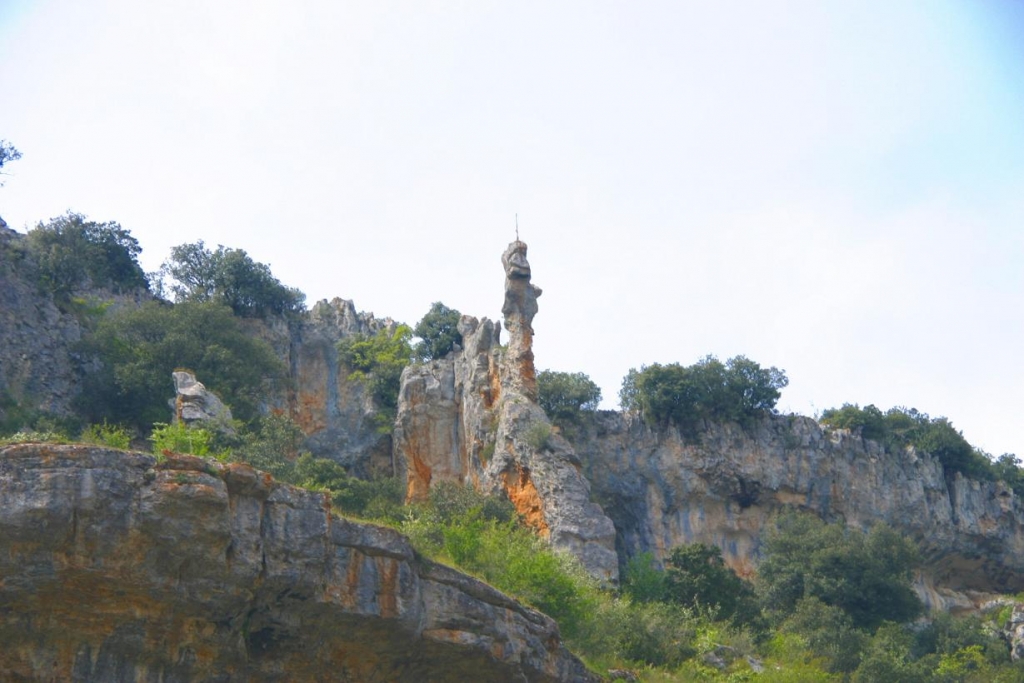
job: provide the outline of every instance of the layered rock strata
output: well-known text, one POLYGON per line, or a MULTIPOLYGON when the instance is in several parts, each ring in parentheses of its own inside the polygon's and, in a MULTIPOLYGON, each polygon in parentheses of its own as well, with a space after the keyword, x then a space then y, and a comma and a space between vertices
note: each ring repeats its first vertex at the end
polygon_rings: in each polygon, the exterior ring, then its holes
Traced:
POLYGON ((549 420, 536 402, 536 380, 532 347, 534 318, 541 289, 532 284, 526 243, 515 241, 501 256, 506 277, 503 311, 509 336, 507 348, 500 347, 500 325, 464 315, 458 326, 464 343, 445 358, 409 367, 403 372, 394 440, 395 465, 406 478, 410 499, 426 497, 433 482, 458 481, 488 492, 504 492, 524 518, 556 547, 574 553, 593 576, 611 583, 618 578, 618 559, 614 550, 615 528, 601 508, 590 499, 590 485, 581 472, 581 464, 570 444, 553 430, 549 420))
POLYGON ((973 481, 958 475, 947 479, 937 459, 909 450, 890 454, 878 444, 845 431, 825 431, 811 418, 792 416, 769 417, 747 429, 734 424, 707 424, 697 440, 686 441, 675 429, 653 430, 635 416, 601 411, 576 445, 597 499, 609 513, 616 525, 618 550, 623 559, 647 550, 662 558, 676 545, 695 542, 712 543, 722 548, 727 563, 742 575, 752 575, 758 558, 763 532, 774 516, 786 509, 799 509, 862 529, 883 521, 914 538, 921 547, 925 569, 919 579, 918 591, 930 606, 947 608, 971 607, 973 593, 1016 592, 1024 589, 1024 503, 1003 483, 973 481))
POLYGON ((248 466, 220 464, 191 456, 170 456, 160 464, 151 456, 85 446, 27 444, 0 448, 0 668, 6 680, 135 682, 234 681, 587 681, 593 678, 561 644, 555 622, 470 577, 419 558, 404 537, 390 529, 349 521, 332 515, 324 495, 281 484, 248 466))

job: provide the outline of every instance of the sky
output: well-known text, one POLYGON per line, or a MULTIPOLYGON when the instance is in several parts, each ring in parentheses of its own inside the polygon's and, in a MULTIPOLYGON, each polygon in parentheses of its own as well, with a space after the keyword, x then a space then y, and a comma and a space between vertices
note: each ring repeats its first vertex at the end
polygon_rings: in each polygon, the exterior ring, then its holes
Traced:
POLYGON ((580 2, 207 0, 0 0, 0 135, 23 152, 0 188, 0 216, 20 232, 71 209, 98 221, 117 221, 140 241, 145 270, 156 270, 174 245, 197 241, 244 249, 309 299, 351 298, 357 308, 414 325, 435 300, 474 316, 500 319, 503 283, 500 255, 519 227, 542 295, 534 325, 537 368, 585 372, 602 387, 606 408, 615 408, 622 378, 631 367, 740 355, 785 370, 790 380, 778 409, 813 416, 844 403, 907 406, 950 419, 971 443, 991 453, 1024 453, 1024 5, 1016 0, 815 2, 580 2))

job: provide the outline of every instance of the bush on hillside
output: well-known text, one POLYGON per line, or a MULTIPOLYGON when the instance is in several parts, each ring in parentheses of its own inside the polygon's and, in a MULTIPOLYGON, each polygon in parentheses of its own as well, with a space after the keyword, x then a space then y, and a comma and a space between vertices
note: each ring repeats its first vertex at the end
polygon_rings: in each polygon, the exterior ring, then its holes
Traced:
POLYGON ((414 348, 417 360, 426 361, 443 358, 457 345, 462 345, 462 336, 458 329, 458 325, 461 315, 459 311, 449 308, 440 302, 434 302, 426 315, 418 322, 413 330, 413 334, 420 339, 414 348))
POLYGON ((564 429, 578 427, 584 413, 596 410, 601 400, 601 390, 587 375, 581 372, 571 373, 548 370, 544 370, 537 375, 538 403, 552 421, 564 429))
POLYGON ((624 380, 620 394, 620 402, 624 410, 638 411, 648 424, 663 426, 674 423, 683 433, 694 435, 704 420, 731 421, 746 424, 762 416, 773 413, 782 388, 789 384, 785 373, 777 368, 764 368, 744 356, 737 356, 723 363, 713 356, 707 356, 692 366, 682 366, 678 364, 643 366, 640 371, 631 369, 624 380))
POLYGON ((219 246, 213 251, 206 248, 202 240, 172 248, 170 257, 161 267, 161 274, 172 279, 170 287, 176 302, 213 302, 226 305, 237 315, 243 317, 265 317, 272 314, 288 314, 304 310, 305 295, 299 290, 285 286, 273 275, 268 265, 256 262, 243 250, 219 246))
POLYGON ((874 405, 868 405, 863 408, 855 404, 845 404, 841 407, 823 411, 820 421, 825 427, 848 429, 882 444, 889 450, 901 449, 909 446, 938 458, 947 474, 958 472, 973 478, 990 480, 1005 475, 1016 481, 1018 475, 1008 467, 1009 461, 1004 461, 1002 469, 996 468, 986 455, 972 446, 946 417, 932 418, 927 414, 912 408, 894 407, 884 413, 874 405))
POLYGON ((117 292, 148 289, 147 277, 138 262, 141 249, 136 239, 116 222, 100 223, 88 220, 83 215, 70 212, 44 223, 29 231, 27 237, 28 250, 37 265, 39 285, 60 301, 68 301, 74 292, 92 288, 105 288, 117 292))
POLYGON ((121 310, 103 317, 92 335, 83 342, 83 350, 98 360, 101 367, 86 377, 78 408, 91 422, 109 422, 134 426, 141 431, 153 423, 167 420, 171 413, 168 402, 174 395, 172 371, 187 367, 212 391, 216 392, 239 419, 250 420, 256 416, 259 404, 284 373, 284 365, 268 344, 245 333, 239 321, 228 307, 215 303, 186 303, 171 305, 154 301, 132 310, 121 310))
POLYGON ((407 325, 397 325, 392 331, 382 330, 373 335, 357 334, 342 339, 337 346, 340 360, 350 371, 349 378, 362 383, 367 386, 378 410, 374 418, 378 431, 390 434, 396 417, 402 370, 410 363, 412 356, 411 338, 413 332, 407 325))

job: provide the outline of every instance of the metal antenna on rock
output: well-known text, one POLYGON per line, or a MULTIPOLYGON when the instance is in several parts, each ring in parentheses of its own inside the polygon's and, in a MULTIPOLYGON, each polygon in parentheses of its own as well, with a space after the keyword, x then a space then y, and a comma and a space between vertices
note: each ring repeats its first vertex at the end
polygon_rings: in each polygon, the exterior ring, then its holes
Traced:
POLYGON ((518 221, 518 215, 516 212, 515 217, 516 237, 516 242, 521 241, 519 240, 518 221))

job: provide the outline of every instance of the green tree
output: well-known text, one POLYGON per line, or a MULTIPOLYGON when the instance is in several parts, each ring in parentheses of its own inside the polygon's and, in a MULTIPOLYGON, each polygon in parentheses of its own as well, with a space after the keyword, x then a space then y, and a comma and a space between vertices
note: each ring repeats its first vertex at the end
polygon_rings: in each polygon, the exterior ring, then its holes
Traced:
POLYGON ((154 422, 166 421, 170 413, 167 401, 173 397, 172 371, 179 368, 191 369, 210 390, 217 392, 230 407, 237 418, 248 420, 256 416, 264 395, 284 374, 283 364, 268 344, 245 333, 239 321, 226 306, 215 303, 185 303, 174 305, 158 302, 150 302, 137 309, 124 309, 103 318, 92 335, 83 343, 83 350, 97 358, 101 367, 86 378, 80 409, 93 422, 107 420, 144 429, 154 422))
POLYGON ((702 543, 695 543, 674 548, 666 562, 664 583, 666 599, 690 608, 707 607, 717 609, 719 617, 726 619, 738 617, 742 620, 749 620, 755 611, 752 587, 725 565, 720 548, 702 543))
POLYGON ((811 652, 824 660, 826 670, 833 673, 841 672, 848 673, 857 668, 868 637, 866 633, 854 627, 853 621, 847 613, 839 607, 829 605, 814 597, 805 597, 798 601, 793 612, 780 626, 780 632, 798 634, 804 639, 811 652))
POLYGON ((91 288, 108 288, 116 292, 124 292, 137 289, 148 289, 147 279, 137 259, 142 250, 133 236, 116 222, 99 223, 87 220, 83 215, 69 212, 29 231, 27 238, 29 251, 37 265, 40 285, 59 299, 68 299, 74 291, 91 288))
POLYGON ((622 584, 622 591, 634 601, 639 603, 662 602, 666 601, 665 572, 657 566, 654 556, 651 552, 643 552, 633 556, 626 564, 622 584))
POLYGON ((972 446, 946 417, 932 418, 914 408, 895 407, 883 413, 872 404, 862 408, 855 404, 844 404, 841 408, 824 410, 820 421, 823 425, 833 428, 851 429, 864 437, 877 441, 891 451, 911 446, 937 458, 948 475, 958 472, 970 477, 989 480, 1012 474, 1008 469, 996 467, 986 455, 972 446))
POLYGON ((271 314, 285 314, 304 310, 305 295, 299 290, 285 286, 273 275, 268 265, 253 261, 244 250, 226 248, 221 245, 214 251, 207 249, 202 241, 172 247, 170 258, 161 267, 161 275, 172 278, 170 289, 177 302, 218 302, 227 305, 238 315, 244 317, 265 317, 271 314))
POLYGON ((867 535, 835 524, 828 524, 810 515, 788 514, 778 518, 775 528, 766 534, 764 548, 765 558, 758 568, 758 580, 763 603, 768 610, 783 618, 792 613, 801 599, 811 597, 844 610, 858 628, 874 629, 884 620, 907 621, 919 615, 923 608, 911 587, 911 572, 919 560, 916 545, 884 524, 876 524, 867 535))
POLYGON ((639 372, 632 368, 624 379, 619 401, 624 409, 639 412, 649 424, 663 426, 674 423, 683 433, 694 435, 704 420, 731 421, 747 424, 760 417, 773 412, 781 391, 788 383, 785 373, 773 367, 765 368, 743 356, 737 356, 724 363, 709 355, 690 367, 677 364, 643 366, 639 372))
MULTIPOLYGON (((9 162, 19 160, 22 156, 20 151, 15 148, 12 144, 5 140, 0 139, 0 169, 9 162)), ((2 187, 4 183, 1 179, 0 182, 0 187, 2 187)), ((8 174, 0 172, 0 175, 8 175, 8 174)))
POLYGON ((883 442, 888 433, 884 413, 872 404, 866 406, 862 409, 856 404, 845 403, 841 408, 834 408, 823 411, 820 422, 829 427, 840 429, 847 429, 860 435, 865 438, 883 442))
POLYGON ((596 410, 601 400, 601 390, 587 375, 581 372, 571 373, 545 370, 537 374, 538 402, 552 421, 564 428, 578 425, 583 412, 596 410))
POLYGON ((390 433, 396 417, 401 374, 412 358, 411 338, 413 332, 407 325, 397 325, 392 331, 382 329, 373 335, 357 334, 342 339, 338 344, 339 358, 350 370, 350 378, 367 386, 379 411, 374 418, 379 432, 390 433))
POLYGON ((418 322, 413 330, 413 334, 421 340, 415 347, 415 354, 417 359, 426 361, 445 357, 456 345, 462 345, 462 336, 457 327, 461 317, 460 311, 449 308, 440 302, 434 302, 426 315, 418 322))

